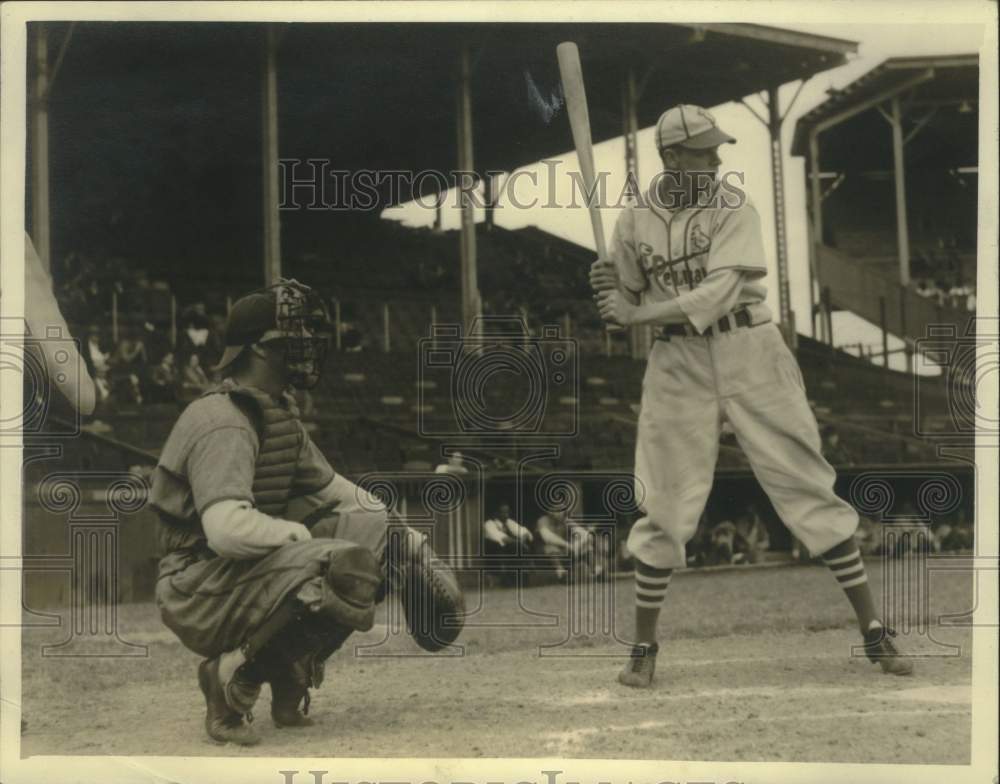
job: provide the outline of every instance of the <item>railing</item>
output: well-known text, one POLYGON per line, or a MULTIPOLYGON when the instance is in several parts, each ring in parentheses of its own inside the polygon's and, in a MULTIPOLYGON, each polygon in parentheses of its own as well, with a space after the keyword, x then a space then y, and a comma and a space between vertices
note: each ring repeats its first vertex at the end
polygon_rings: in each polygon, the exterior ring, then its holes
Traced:
POLYGON ((928 327, 945 324, 955 325, 959 334, 964 334, 966 325, 972 314, 968 311, 937 303, 916 294, 913 290, 878 274, 862 261, 856 260, 837 250, 820 244, 817 254, 817 277, 821 288, 827 292, 826 298, 830 304, 850 310, 873 324, 880 326, 886 332, 903 338, 908 344, 929 334, 928 327))

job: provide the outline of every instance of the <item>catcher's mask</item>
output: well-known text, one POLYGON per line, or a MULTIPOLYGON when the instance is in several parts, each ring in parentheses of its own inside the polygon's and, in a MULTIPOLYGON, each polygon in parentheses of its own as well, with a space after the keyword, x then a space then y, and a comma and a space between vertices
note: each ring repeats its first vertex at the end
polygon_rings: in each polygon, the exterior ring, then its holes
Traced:
POLYGON ((231 364, 248 346, 257 343, 279 348, 283 352, 288 383, 298 389, 311 389, 319 381, 330 341, 331 327, 328 313, 319 295, 310 288, 294 280, 281 279, 278 283, 250 294, 234 303, 229 315, 226 328, 226 348, 217 369, 222 370, 231 364))

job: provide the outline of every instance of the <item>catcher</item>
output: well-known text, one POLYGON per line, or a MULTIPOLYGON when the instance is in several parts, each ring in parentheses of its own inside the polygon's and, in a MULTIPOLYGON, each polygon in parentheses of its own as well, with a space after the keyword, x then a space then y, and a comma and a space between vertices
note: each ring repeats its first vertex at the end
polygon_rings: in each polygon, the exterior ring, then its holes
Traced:
POLYGON ((311 388, 319 381, 331 327, 323 302, 311 289, 293 280, 283 281, 236 301, 226 324, 226 347, 219 365, 225 380, 186 407, 168 438, 153 476, 151 502, 160 517, 159 534, 162 551, 156 594, 163 621, 188 648, 204 657, 197 678, 206 702, 206 732, 215 741, 251 745, 260 740, 250 721, 263 682, 271 684, 271 717, 278 728, 310 725, 308 689, 323 682, 324 662, 356 630, 371 629, 376 605, 391 590, 399 595, 412 637, 427 651, 439 650, 453 642, 460 632, 464 600, 452 573, 436 558, 426 539, 394 518, 377 499, 336 473, 306 433, 289 390, 311 388))

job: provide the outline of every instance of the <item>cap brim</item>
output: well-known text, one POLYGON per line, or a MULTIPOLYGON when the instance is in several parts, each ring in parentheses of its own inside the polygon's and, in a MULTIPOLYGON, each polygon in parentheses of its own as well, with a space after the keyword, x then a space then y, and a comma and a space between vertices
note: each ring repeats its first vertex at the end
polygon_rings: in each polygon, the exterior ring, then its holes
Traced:
POLYGON ((702 133, 691 137, 680 144, 683 147, 700 150, 709 148, 728 143, 736 143, 736 139, 727 134, 717 127, 714 127, 702 133))
POLYGON ((218 364, 215 365, 212 369, 216 371, 221 371, 231 364, 239 355, 246 346, 227 346, 218 364))

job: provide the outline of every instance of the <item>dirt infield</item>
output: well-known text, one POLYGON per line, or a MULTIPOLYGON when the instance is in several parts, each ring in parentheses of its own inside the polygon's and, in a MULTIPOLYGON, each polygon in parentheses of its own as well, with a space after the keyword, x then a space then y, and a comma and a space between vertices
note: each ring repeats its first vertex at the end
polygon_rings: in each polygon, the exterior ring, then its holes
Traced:
MULTIPOLYGON (((569 613, 570 593, 562 586, 508 590, 471 591, 468 604, 478 607, 462 637, 463 655, 429 657, 403 635, 391 634, 395 608, 369 633, 357 636, 328 663, 327 682, 315 693, 311 712, 318 726, 299 730, 276 730, 269 720, 266 688, 256 713, 263 744, 250 750, 212 744, 202 730, 204 704, 194 678, 198 657, 186 650, 161 626, 153 606, 135 605, 120 608, 120 637, 148 646, 148 656, 116 659, 42 657, 41 647, 67 637, 63 629, 26 629, 23 650, 24 756, 47 754, 368 757, 575 757, 640 759, 859 762, 968 764, 970 755, 971 671, 969 627, 930 625, 928 634, 919 634, 915 617, 899 645, 919 656, 913 678, 892 678, 849 650, 859 640, 848 605, 822 567, 793 567, 708 574, 683 573, 671 586, 662 628, 662 652, 655 689, 630 691, 614 681, 625 648, 600 627, 606 622, 624 639, 630 629, 631 582, 625 579, 611 585, 612 613, 569 613)), ((971 574, 951 571, 932 576, 927 616, 968 611, 973 607, 971 574)), ((880 586, 882 570, 874 563, 870 570, 874 586, 880 586)), ((601 592, 591 594, 591 606, 601 609, 601 592)))

